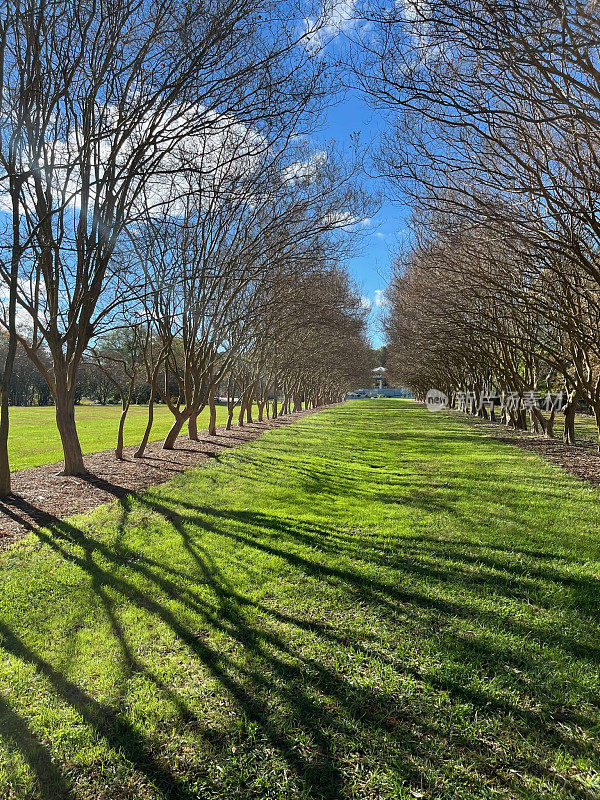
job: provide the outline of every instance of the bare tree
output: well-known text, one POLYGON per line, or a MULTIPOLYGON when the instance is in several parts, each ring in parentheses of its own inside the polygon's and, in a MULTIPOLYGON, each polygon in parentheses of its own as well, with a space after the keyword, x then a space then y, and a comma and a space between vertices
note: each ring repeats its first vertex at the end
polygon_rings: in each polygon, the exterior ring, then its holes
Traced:
MULTIPOLYGON (((277 30, 266 30, 262 15, 272 4, 256 0, 188 2, 122 0, 109 4, 74 4, 65 0, 21 0, 18 30, 7 28, 3 83, 10 93, 25 85, 27 98, 23 120, 13 116, 6 123, 7 135, 20 140, 18 174, 28 178, 19 182, 21 223, 34 248, 30 256, 19 260, 18 304, 30 318, 29 330, 19 332, 19 339, 46 379, 54 397, 67 475, 85 471, 73 411, 77 370, 88 343, 110 325, 111 316, 130 282, 123 260, 112 259, 123 232, 139 216, 141 203, 162 204, 161 185, 181 169, 181 156, 197 137, 220 135, 234 127, 258 122, 273 128, 311 103, 322 69, 298 44, 298 35, 289 23, 295 9, 281 6, 273 17, 277 30), (50 370, 38 355, 46 347, 53 358, 50 370)), ((2 277, 10 279, 8 267, 3 268, 2 277)))

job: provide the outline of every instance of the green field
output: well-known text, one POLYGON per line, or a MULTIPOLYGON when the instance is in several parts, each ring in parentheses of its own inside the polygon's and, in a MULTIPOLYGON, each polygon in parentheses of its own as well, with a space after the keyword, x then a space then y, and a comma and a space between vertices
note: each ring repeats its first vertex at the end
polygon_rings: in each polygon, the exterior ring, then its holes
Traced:
MULTIPOLYGON (((17 470, 60 461, 63 456, 60 438, 56 425, 54 407, 11 407, 10 412, 9 454, 12 469, 17 470)), ((76 416, 80 441, 84 454, 115 448, 120 415, 120 406, 81 405, 76 407, 76 416)), ((147 423, 147 407, 132 405, 128 413, 125 428, 125 447, 139 444, 147 423)), ((151 441, 157 441, 165 436, 172 424, 173 416, 165 405, 156 405, 151 441)), ((218 424, 225 424, 227 416, 227 406, 217 406, 218 424)), ((206 408, 198 418, 199 429, 208 427, 209 412, 206 408)))
POLYGON ((598 798, 600 791, 600 507, 598 490, 448 414, 431 414, 410 401, 352 402, 297 421, 137 497, 35 533, 0 559, 0 798, 155 800, 159 798, 424 798, 476 800, 483 798, 598 798))
MULTIPOLYGON (((62 450, 53 407, 12 407, 10 411, 11 426, 9 443, 11 468, 17 470, 58 462, 62 459, 62 450)), ((84 455, 114 448, 116 441, 121 407, 112 406, 81 405, 76 407, 76 416, 81 444, 84 455)), ((129 410, 125 428, 125 446, 138 445, 143 435, 147 419, 147 406, 133 406, 129 410)), ((151 442, 164 438, 172 423, 173 417, 165 405, 156 405, 151 442)), ((576 423, 576 434, 579 441, 589 440, 596 444, 596 428, 592 417, 578 415, 576 423)), ((226 407, 221 405, 217 407, 218 424, 225 424, 227 416, 226 407)), ((208 426, 208 409, 198 417, 199 430, 208 426)), ((562 437, 562 415, 558 415, 555 433, 558 438, 562 437)))

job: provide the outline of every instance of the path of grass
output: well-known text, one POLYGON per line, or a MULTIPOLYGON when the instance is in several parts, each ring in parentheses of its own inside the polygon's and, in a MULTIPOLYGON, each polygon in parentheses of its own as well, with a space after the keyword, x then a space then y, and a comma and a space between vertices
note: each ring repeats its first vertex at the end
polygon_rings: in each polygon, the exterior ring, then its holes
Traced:
MULTIPOLYGON (((61 460, 63 455, 53 407, 12 407, 10 414, 11 423, 9 444, 11 468, 17 470, 54 463, 61 460)), ((115 447, 120 414, 120 406, 104 406, 82 405, 76 407, 76 416, 81 444, 84 454, 104 451, 115 447)), ((147 407, 134 405, 129 410, 125 428, 125 446, 137 445, 143 436, 147 420, 147 407)), ((163 439, 171 426, 173 418, 166 406, 158 404, 155 408, 155 418, 151 441, 163 439)), ((596 440, 596 430, 593 417, 578 415, 576 423, 576 433, 578 440, 596 440)), ((225 406, 217 406, 218 424, 226 424, 227 412, 225 406)), ((208 409, 199 415, 199 429, 208 427, 208 409)), ((555 431, 556 437, 562 437, 563 428, 562 421, 563 417, 559 414, 555 431)))
POLYGON ((0 591, 0 798, 90 798, 108 800, 163 798, 465 798, 597 798, 600 791, 600 643, 598 617, 600 594, 600 508, 598 492, 537 458, 498 441, 450 416, 431 414, 408 401, 351 402, 285 427, 141 497, 38 533, 2 557, 0 591))
MULTIPOLYGON (((59 434, 56 425, 54 407, 12 407, 10 413, 10 430, 9 449, 12 469, 16 470, 59 462, 63 456, 59 434)), ((84 454, 107 450, 115 447, 120 415, 120 406, 104 406, 83 405, 75 407, 79 436, 84 454)), ((147 425, 147 406, 132 406, 129 410, 125 428, 125 447, 139 444, 147 425)), ((172 424, 173 416, 165 405, 156 405, 151 441, 157 441, 165 436, 172 424)), ((224 424, 227 417, 227 406, 217 406, 218 424, 224 424)), ((199 428, 207 427, 209 414, 207 408, 199 417, 199 428)))

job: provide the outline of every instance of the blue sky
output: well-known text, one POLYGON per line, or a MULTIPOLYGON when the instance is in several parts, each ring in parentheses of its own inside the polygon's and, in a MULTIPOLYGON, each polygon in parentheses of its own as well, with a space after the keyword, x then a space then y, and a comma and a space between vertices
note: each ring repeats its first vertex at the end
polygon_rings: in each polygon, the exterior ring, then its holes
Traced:
MULTIPOLYGON (((376 303, 382 297, 379 293, 385 289, 389 279, 391 262, 405 228, 407 209, 397 202, 384 200, 379 211, 364 229, 364 234, 359 253, 347 264, 362 293, 372 304, 369 322, 369 333, 376 348, 383 343, 379 320, 382 307, 376 303)), ((349 89, 343 99, 329 110, 321 129, 315 139, 322 142, 335 141, 340 152, 350 148, 350 138, 353 133, 360 133, 360 140, 363 145, 377 147, 378 136, 385 123, 380 113, 369 106, 366 100, 357 89, 349 89)), ((365 181, 367 188, 371 187, 375 191, 386 191, 383 182, 374 177, 366 176, 365 181)))

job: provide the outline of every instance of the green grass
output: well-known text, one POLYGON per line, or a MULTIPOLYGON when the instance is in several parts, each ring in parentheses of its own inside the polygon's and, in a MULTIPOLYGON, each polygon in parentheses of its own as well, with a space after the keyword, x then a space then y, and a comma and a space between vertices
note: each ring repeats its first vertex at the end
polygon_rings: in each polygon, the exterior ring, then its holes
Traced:
MULTIPOLYGON (((9 450, 11 469, 18 470, 62 461, 63 457, 59 433, 56 427, 54 407, 12 407, 10 411, 10 429, 9 450)), ((116 442, 120 413, 120 406, 81 405, 76 407, 76 416, 80 440, 85 455, 114 448, 116 442)), ((147 420, 147 407, 133 405, 129 410, 125 428, 125 446, 138 445, 143 435, 147 420)), ((172 424, 173 416, 164 405, 156 405, 151 441, 157 441, 165 437, 172 424)), ((590 440, 595 446, 597 439, 594 418, 578 414, 576 422, 576 434, 578 441, 590 440)), ((226 406, 217 406, 218 424, 225 424, 227 416, 226 406)), ((199 414, 198 424, 200 429, 208 427, 208 409, 199 414)), ((562 438, 563 428, 562 415, 558 415, 555 434, 558 438, 562 438)))
MULTIPOLYGON (((598 433, 594 417, 589 415, 577 414, 575 422, 575 428, 576 442, 579 444, 588 443, 597 446, 598 442, 598 433)), ((562 438, 564 430, 563 416, 560 415, 560 424, 555 431, 555 436, 562 438)))
POLYGON ((597 798, 600 792, 600 645, 598 613, 600 594, 600 507, 597 491, 531 454, 502 443, 449 414, 431 414, 409 401, 351 402, 281 428, 161 487, 93 514, 51 524, 2 557, 0 591, 0 797, 107 800, 172 798, 464 798, 597 798))
MULTIPOLYGON (((10 427, 9 450, 11 469, 16 470, 59 462, 63 456, 60 438, 56 425, 54 407, 12 407, 10 411, 10 427)), ((82 450, 87 454, 115 448, 120 415, 120 406, 81 405, 76 407, 76 417, 82 450)), ((125 447, 139 444, 147 423, 147 407, 133 405, 129 410, 125 427, 125 447)), ((171 426, 174 417, 165 405, 156 405, 151 441, 162 440, 171 426)), ((224 424, 227 417, 227 406, 217 406, 218 424, 224 424)), ((209 412, 206 408, 199 416, 198 423, 200 429, 207 427, 209 412)))
MULTIPOLYGON (((577 414, 575 420, 575 434, 577 444, 584 444, 597 446, 598 440, 598 435, 595 420, 593 416, 586 414, 577 414)), ((554 437, 560 440, 563 438, 564 430, 564 414, 557 412, 554 427, 554 437)), ((549 415, 545 413, 546 418, 549 415)))

